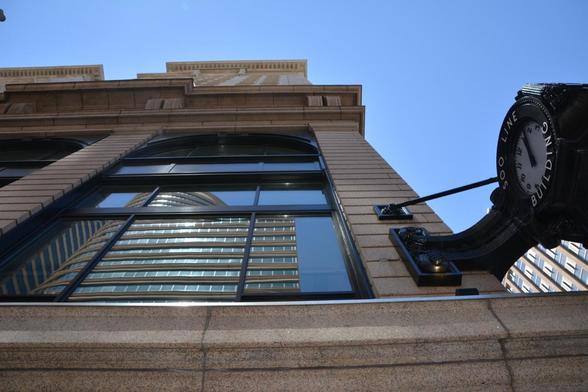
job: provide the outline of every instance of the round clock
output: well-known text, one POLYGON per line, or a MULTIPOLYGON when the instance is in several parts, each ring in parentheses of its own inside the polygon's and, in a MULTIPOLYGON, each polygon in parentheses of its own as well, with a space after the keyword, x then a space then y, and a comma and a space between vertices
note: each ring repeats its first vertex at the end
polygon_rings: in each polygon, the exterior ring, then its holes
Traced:
POLYGON ((553 181, 556 162, 556 132, 552 118, 543 103, 535 97, 524 97, 515 103, 508 112, 502 125, 499 136, 497 152, 497 172, 500 185, 512 199, 527 200, 533 208, 538 208, 549 193, 553 181))

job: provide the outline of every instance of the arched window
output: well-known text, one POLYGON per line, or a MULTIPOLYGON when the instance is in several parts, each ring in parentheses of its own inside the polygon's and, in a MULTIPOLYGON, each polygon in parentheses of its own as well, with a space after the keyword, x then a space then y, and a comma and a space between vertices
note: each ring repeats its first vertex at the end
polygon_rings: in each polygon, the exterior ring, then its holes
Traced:
POLYGON ((317 155, 316 147, 299 138, 293 137, 265 135, 249 136, 223 136, 211 135, 194 137, 194 136, 170 138, 161 140, 154 140, 141 149, 135 152, 132 156, 141 158, 154 157, 222 157, 300 155, 317 155))
POLYGON ((0 140, 0 186, 5 185, 22 177, 38 169, 54 162, 82 148, 86 143, 79 141, 64 139, 11 139, 9 140, 0 140))
POLYGON ((215 173, 281 172, 298 171, 309 171, 320 170, 317 149, 311 144, 298 138, 263 135, 257 136, 216 136, 182 137, 156 141, 152 142, 129 157, 124 162, 117 170, 114 175, 132 175, 215 173))
POLYGON ((349 298, 364 297, 366 292, 349 241, 318 151, 311 139, 262 135, 258 136, 194 136, 154 140, 123 160, 88 188, 87 192, 71 205, 52 228, 47 230, 23 251, 7 256, 0 268, 0 294, 14 298, 23 295, 61 301, 238 301, 300 299, 349 298))

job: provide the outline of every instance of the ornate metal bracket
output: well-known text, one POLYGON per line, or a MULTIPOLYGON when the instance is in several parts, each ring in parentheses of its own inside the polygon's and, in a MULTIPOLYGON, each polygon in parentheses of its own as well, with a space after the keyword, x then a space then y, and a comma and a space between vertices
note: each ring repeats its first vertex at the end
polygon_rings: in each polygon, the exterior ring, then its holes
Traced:
POLYGON ((392 228, 389 233, 390 238, 399 250, 400 254, 413 278, 418 286, 457 286, 461 285, 462 274, 453 262, 447 260, 440 252, 428 251, 426 244, 428 233, 424 228, 411 227, 407 228, 392 228))

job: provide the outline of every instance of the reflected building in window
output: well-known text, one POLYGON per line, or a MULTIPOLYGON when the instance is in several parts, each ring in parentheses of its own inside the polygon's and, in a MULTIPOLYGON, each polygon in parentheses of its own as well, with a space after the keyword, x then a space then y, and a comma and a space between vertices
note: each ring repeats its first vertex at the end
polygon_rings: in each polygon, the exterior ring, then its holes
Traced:
POLYGON ((79 270, 91 260, 112 236, 119 227, 121 223, 117 221, 89 220, 70 222, 61 222, 51 227, 49 231, 33 243, 29 244, 25 250, 16 254, 9 262, 0 282, 0 294, 9 297, 28 296, 37 296, 58 293, 63 289, 64 283, 73 279, 79 270))
MULTIPOLYGON (((137 218, 126 229, 122 220, 91 220, 62 222, 28 247, 34 251, 15 256, 11 263, 16 268, 5 276, 0 287, 4 296, 64 296, 69 287, 75 287, 66 297, 71 301, 134 301, 138 300, 231 301, 260 297, 275 298, 285 295, 352 292, 340 246, 330 216, 263 215, 254 216, 213 216, 170 219, 137 218)), ((209 207, 224 209, 230 204, 243 205, 257 203, 273 205, 287 204, 295 198, 298 203, 327 203, 321 190, 262 190, 258 187, 247 190, 230 190, 182 192, 161 189, 153 192, 120 192, 104 190, 89 195, 81 204, 95 207, 96 211, 108 212, 110 208, 123 207, 128 209, 155 208, 173 211, 178 208, 209 207)))
POLYGON ((329 218, 313 217, 295 217, 279 215, 255 218, 252 237, 248 239, 250 224, 249 217, 218 217, 164 220, 144 219, 134 221, 114 243, 108 252, 98 258, 98 254, 121 227, 122 221, 86 221, 71 223, 51 235, 51 240, 42 239, 30 247, 37 250, 17 258, 12 262, 19 267, 3 279, 0 287, 2 294, 11 296, 24 295, 35 296, 60 294, 77 279, 82 279, 68 300, 135 300, 148 298, 152 300, 236 300, 238 294, 245 297, 262 295, 271 296, 289 293, 334 291, 339 292, 351 289, 329 218), (297 229, 301 229, 301 235, 297 237, 297 229), (80 275, 86 270, 90 271, 85 275, 80 275))

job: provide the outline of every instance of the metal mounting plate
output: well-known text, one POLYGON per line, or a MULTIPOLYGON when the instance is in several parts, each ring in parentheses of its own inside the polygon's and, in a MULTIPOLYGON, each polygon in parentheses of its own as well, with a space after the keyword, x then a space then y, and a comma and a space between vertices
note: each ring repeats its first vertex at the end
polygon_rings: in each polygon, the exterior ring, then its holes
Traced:
POLYGON ((413 216, 409 209, 405 207, 403 207, 392 209, 387 209, 388 205, 374 205, 374 210, 379 220, 412 220, 413 216))
POLYGON ((418 286, 460 286, 462 279, 462 273, 452 262, 448 262, 449 270, 448 272, 435 272, 435 273, 423 271, 421 269, 402 239, 397 232, 401 229, 393 228, 389 232, 389 236, 392 242, 396 245, 400 255, 408 270, 418 286))

